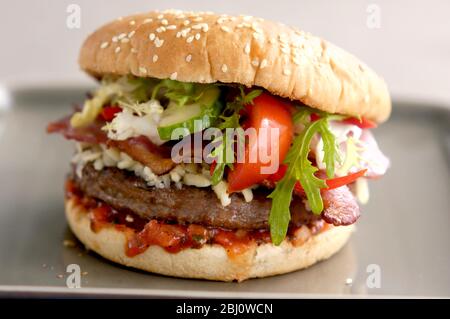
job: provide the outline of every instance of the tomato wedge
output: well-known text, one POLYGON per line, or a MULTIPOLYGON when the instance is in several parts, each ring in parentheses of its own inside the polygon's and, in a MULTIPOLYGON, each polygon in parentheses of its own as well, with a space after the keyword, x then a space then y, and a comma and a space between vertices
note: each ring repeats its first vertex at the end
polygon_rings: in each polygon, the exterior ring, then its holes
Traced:
MULTIPOLYGON (((349 124, 357 126, 362 129, 368 129, 377 127, 377 125, 375 122, 362 117, 363 118, 357 119, 359 118, 349 118, 342 120, 342 124, 343 123, 349 124)), ((313 122, 318 120, 321 117, 316 113, 312 113, 310 116, 310 120, 313 122)))
POLYGON ((243 126, 244 127, 256 128, 256 138, 251 139, 245 148, 244 160, 243 163, 234 163, 234 169, 228 173, 228 191, 233 192, 242 190, 260 182, 270 175, 262 173, 262 168, 271 166, 271 163, 282 163, 288 151, 292 141, 293 135, 293 127, 292 116, 286 102, 280 99, 265 93, 263 93, 254 99, 252 105, 246 105, 245 109, 248 117, 243 126), (272 128, 278 129, 279 135, 278 152, 272 151, 271 146, 271 138, 270 134, 272 128), (262 162, 259 154, 266 154, 265 164, 262 162), (256 161, 250 162, 250 154, 252 154, 252 159, 256 157, 256 161), (261 129, 268 129, 263 135, 261 129))
POLYGON ((360 119, 356 118, 348 118, 342 121, 345 122, 343 123, 355 125, 361 128, 362 129, 368 129, 377 127, 377 124, 373 121, 363 118, 360 119))
POLYGON ((110 122, 108 121, 112 121, 117 113, 121 112, 122 110, 120 107, 116 106, 105 106, 102 110, 101 114, 104 120, 110 122))

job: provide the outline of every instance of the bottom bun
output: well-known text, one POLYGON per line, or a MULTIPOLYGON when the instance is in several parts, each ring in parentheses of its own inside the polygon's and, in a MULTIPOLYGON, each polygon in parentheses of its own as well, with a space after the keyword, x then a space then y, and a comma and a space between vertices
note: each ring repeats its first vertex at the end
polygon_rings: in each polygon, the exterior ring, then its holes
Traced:
POLYGON ((177 277, 204 279, 222 281, 241 281, 251 278, 271 276, 290 272, 308 267, 320 261, 328 258, 341 249, 347 241, 353 230, 353 226, 347 226, 333 227, 312 237, 302 245, 295 246, 285 239, 279 247, 269 243, 257 245, 236 257, 230 258, 226 251, 222 246, 214 244, 208 244, 198 249, 189 248, 176 253, 170 253, 158 246, 151 246, 141 254, 129 258, 125 253, 126 237, 123 231, 118 230, 114 227, 105 227, 97 232, 93 232, 90 226, 89 211, 69 198, 66 202, 66 215, 70 228, 79 240, 87 247, 107 259, 123 265, 154 273, 177 277))

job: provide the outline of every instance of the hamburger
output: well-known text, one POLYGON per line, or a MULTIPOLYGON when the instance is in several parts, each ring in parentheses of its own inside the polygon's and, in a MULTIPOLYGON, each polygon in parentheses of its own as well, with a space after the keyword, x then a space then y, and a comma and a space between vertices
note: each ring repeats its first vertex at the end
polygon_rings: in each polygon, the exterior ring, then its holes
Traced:
POLYGON ((186 12, 170 10, 162 12, 157 11, 120 18, 105 25, 90 35, 82 46, 79 58, 80 68, 98 81, 98 85, 70 115, 47 125, 48 133, 58 133, 75 142, 75 149, 65 187, 65 212, 70 229, 85 246, 107 259, 126 266, 169 276, 229 281, 282 274, 307 267, 336 253, 348 240, 360 215, 359 203, 368 201, 368 181, 384 175, 390 163, 379 148, 370 130, 390 117, 391 103, 385 82, 357 58, 328 42, 303 31, 277 23, 249 16, 218 15, 210 12, 186 12))

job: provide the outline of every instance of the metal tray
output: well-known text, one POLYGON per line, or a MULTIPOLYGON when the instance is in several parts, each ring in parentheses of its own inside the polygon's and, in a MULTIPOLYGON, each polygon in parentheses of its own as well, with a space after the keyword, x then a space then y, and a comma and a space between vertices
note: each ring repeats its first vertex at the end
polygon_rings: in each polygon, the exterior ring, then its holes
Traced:
POLYGON ((75 240, 65 222, 63 211, 63 183, 72 151, 72 145, 59 136, 48 136, 45 132, 46 123, 68 112, 72 102, 82 101, 87 88, 56 88, 52 89, 24 89, 2 92, 4 102, 10 93, 12 105, 0 105, 0 292, 2 296, 124 296, 231 297, 340 297, 361 296, 450 297, 450 173, 450 111, 429 105, 396 102, 391 120, 374 131, 382 150, 392 159, 392 167, 385 177, 371 183, 371 199, 358 223, 358 227, 350 242, 337 255, 306 270, 269 278, 251 280, 241 283, 226 283, 179 279, 144 273, 116 265, 84 249, 79 243, 74 247, 62 245, 65 239, 75 240), (81 269, 81 288, 68 288, 66 268, 68 264, 78 264, 81 269))

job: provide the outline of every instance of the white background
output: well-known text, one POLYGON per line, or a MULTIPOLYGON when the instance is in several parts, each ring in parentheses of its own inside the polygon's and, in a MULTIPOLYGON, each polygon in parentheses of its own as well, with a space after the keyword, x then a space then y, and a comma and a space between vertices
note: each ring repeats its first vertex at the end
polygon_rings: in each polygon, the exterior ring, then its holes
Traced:
POLYGON ((142 11, 171 8, 214 11, 220 13, 239 13, 259 16, 293 25, 333 42, 359 57, 386 79, 394 97, 439 103, 450 105, 450 1, 440 0, 418 1, 395 0, 359 1, 289 0, 263 1, 220 1, 216 0, 200 1, 190 0, 155 1, 67 0, 42 0, 38 1, 2 0, 0 6, 0 83, 9 86, 36 86, 86 84, 90 79, 79 71, 77 64, 78 50, 87 34, 102 24, 116 17, 142 11), (81 6, 81 29, 70 29, 66 27, 67 5, 75 3, 81 6), (366 11, 369 4, 377 4, 381 10, 381 29, 369 29, 366 23, 368 15, 366 11))

